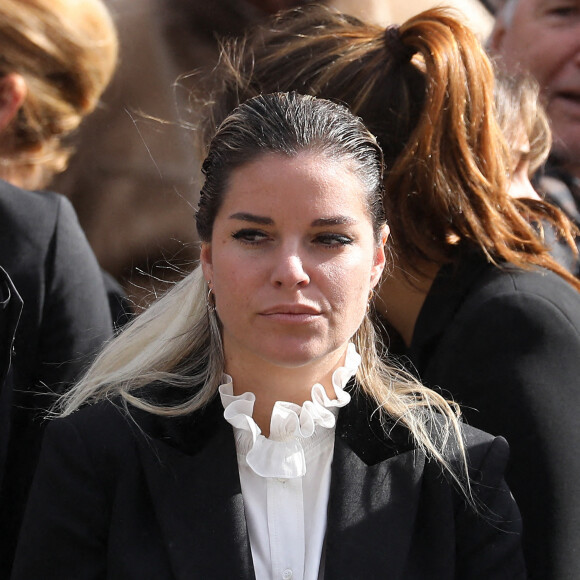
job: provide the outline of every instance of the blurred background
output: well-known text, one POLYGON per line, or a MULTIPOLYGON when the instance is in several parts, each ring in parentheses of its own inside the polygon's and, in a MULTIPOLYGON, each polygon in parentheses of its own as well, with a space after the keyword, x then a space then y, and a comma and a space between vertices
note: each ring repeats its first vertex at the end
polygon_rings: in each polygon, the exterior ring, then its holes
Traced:
MULTIPOLYGON (((189 110, 188 89, 201 82, 201 75, 190 75, 185 83, 175 83, 180 76, 198 69, 209 70, 218 58, 218 38, 240 35, 248 27, 276 11, 306 3, 293 0, 107 0, 120 35, 120 64, 98 110, 88 118, 74 138, 75 153, 68 169, 53 182, 50 188, 65 194, 72 202, 101 266, 121 282, 137 310, 193 265, 199 254, 193 216, 200 186, 199 161, 196 157, 191 131, 180 125, 182 121, 195 124, 195 111, 189 110)), ((402 22, 414 14, 441 3, 428 0, 334 0, 326 3, 342 11, 384 26, 402 22)), ((450 0, 444 3, 457 9, 482 40, 488 36, 494 23, 490 7, 479 0, 450 0)))

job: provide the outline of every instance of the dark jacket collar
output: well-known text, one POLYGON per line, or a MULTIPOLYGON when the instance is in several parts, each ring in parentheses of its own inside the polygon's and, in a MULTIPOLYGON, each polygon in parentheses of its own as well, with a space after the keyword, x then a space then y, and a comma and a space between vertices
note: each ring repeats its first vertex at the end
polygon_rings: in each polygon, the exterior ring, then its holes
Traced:
POLYGON ((377 410, 377 404, 368 397, 352 380, 347 388, 351 395, 351 401, 347 406, 342 408, 339 414, 336 429, 336 438, 342 440, 347 447, 359 457, 366 465, 371 466, 406 451, 413 449, 414 445, 408 430, 400 424, 395 423, 388 417, 385 422, 377 410))
MULTIPOLYGON (((195 577, 254 579, 254 573, 238 470, 235 443, 231 426, 225 421, 220 399, 217 395, 204 409, 186 418, 164 418, 132 410, 139 434, 139 452, 157 516, 169 553, 176 579, 183 580, 195 577), (207 554, 216 554, 217 549, 222 556, 211 558, 207 554)), ((383 508, 396 517, 413 522, 420 488, 416 474, 417 457, 405 428, 391 424, 386 435, 374 404, 352 384, 352 401, 339 412, 329 501, 326 557, 326 577, 356 577, 361 568, 356 558, 344 558, 344 547, 355 531, 359 548, 368 551, 379 542, 384 561, 373 559, 372 566, 392 565, 396 550, 404 549, 410 535, 395 533, 387 550, 377 527, 365 524, 369 500, 379 514, 383 508), (394 486, 401 488, 401 501, 394 505, 391 500, 394 486), (391 485, 384 484, 390 479, 391 485)))
POLYGON ((168 550, 174 576, 178 580, 188 580, 192 578, 238 578, 242 580, 254 580, 254 574, 237 464, 236 449, 231 427, 224 419, 219 397, 215 397, 213 401, 203 409, 186 417, 168 418, 132 410, 131 414, 135 420, 142 464, 159 525, 168 550))
MULTIPOLYGON (((339 411, 336 430, 336 436, 344 441, 346 445, 368 465, 372 465, 397 454, 413 448, 413 443, 406 428, 390 419, 384 422, 377 410, 377 404, 369 398, 352 379, 345 388, 351 394, 351 402, 339 411)), ((168 446, 181 453, 192 456, 202 451, 217 430, 232 431, 223 416, 223 408, 219 395, 216 394, 208 405, 192 414, 182 417, 162 417, 138 410, 132 410, 131 415, 140 428, 150 439, 168 446)), ((170 394, 164 400, 172 399, 170 394)))

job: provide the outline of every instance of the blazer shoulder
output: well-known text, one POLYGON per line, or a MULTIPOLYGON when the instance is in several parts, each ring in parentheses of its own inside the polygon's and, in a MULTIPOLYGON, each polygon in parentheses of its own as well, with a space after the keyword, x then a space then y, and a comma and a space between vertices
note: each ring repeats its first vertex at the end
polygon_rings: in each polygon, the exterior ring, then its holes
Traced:
POLYGON ((498 473, 503 474, 508 464, 510 452, 508 442, 504 437, 492 435, 486 432, 462 423, 462 429, 463 439, 469 467, 478 470, 485 464, 492 467, 498 473))
MULTIPOLYGON (((173 417, 159 415, 125 404, 119 396, 88 405, 65 417, 54 419, 49 426, 49 430, 73 430, 90 443, 95 441, 101 450, 109 450, 115 453, 124 444, 132 445, 136 442, 151 447, 165 446, 170 447, 188 455, 193 455, 206 445, 211 438, 221 429, 228 429, 229 425, 223 420, 223 409, 219 397, 215 397, 204 407, 187 415, 173 417)), ((173 390, 162 385, 154 388, 162 392, 173 390)))
POLYGON ((4 182, 0 182, 0 213, 1 219, 15 225, 21 225, 29 228, 32 223, 38 231, 39 226, 52 230, 58 218, 61 207, 72 210, 72 204, 63 195, 48 191, 30 191, 21 189, 4 182))
POLYGON ((452 464, 457 465, 463 461, 462 451, 465 451, 465 458, 469 467, 478 470, 491 460, 491 464, 501 473, 506 469, 509 456, 509 445, 503 437, 494 435, 464 423, 459 423, 459 434, 454 433, 451 427, 441 415, 435 414, 429 425, 430 435, 436 446, 444 449, 448 459, 452 464))
POLYGON ((554 273, 541 269, 529 271, 508 267, 504 270, 494 267, 488 269, 482 277, 471 286, 463 301, 459 304, 448 329, 443 344, 452 343, 473 345, 494 337, 498 340, 510 336, 512 340, 533 342, 547 336, 561 341, 563 337, 580 345, 580 294, 571 285, 554 273))
POLYGON ((58 434, 74 433, 89 446, 94 445, 102 450, 113 449, 120 450, 123 446, 123 442, 134 438, 139 429, 138 424, 132 421, 130 415, 119 401, 106 400, 85 406, 69 415, 55 418, 49 421, 47 427, 47 437, 58 436, 58 434))
POLYGON ((505 265, 500 267, 488 267, 477 283, 473 285, 466 299, 466 304, 481 304, 493 301, 495 305, 501 306, 502 303, 514 303, 520 300, 526 300, 531 304, 535 305, 538 310, 547 309, 554 309, 562 312, 568 317, 576 313, 575 321, 580 321, 580 293, 572 286, 562 278, 553 272, 542 268, 531 270, 525 270, 512 266, 505 265))
MULTIPOLYGON (((368 465, 376 464, 386 459, 409 451, 415 452, 418 446, 409 429, 400 422, 382 416, 376 412, 377 406, 369 397, 358 389, 351 392, 351 402, 341 410, 337 424, 337 435, 368 465)), ((457 465, 462 459, 461 447, 465 450, 469 465, 480 466, 491 449, 501 457, 506 457, 497 463, 500 467, 506 463, 509 452, 508 443, 501 437, 496 437, 486 432, 463 423, 459 423, 459 433, 454 432, 452 427, 441 414, 434 414, 427 422, 426 429, 436 447, 443 449, 449 461, 457 465), (460 436, 462 445, 458 444, 460 436)))

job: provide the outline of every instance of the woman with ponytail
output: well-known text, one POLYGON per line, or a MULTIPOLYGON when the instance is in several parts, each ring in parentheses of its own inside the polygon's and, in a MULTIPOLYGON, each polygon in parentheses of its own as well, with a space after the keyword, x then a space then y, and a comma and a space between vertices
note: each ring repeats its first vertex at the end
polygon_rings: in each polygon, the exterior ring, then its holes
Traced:
POLYGON ((60 400, 59 417, 49 425, 22 532, 12 578, 16 580, 101 578, 191 580, 213 578, 263 579, 376 578, 524 578, 519 513, 503 478, 508 452, 506 441, 460 424, 457 407, 379 357, 370 312, 373 293, 383 271, 388 230, 383 211, 383 160, 379 145, 360 120, 341 105, 292 92, 255 97, 239 106, 224 120, 212 141, 203 168, 205 179, 195 220, 202 244, 201 265, 111 342, 78 384, 60 400))
POLYGON ((580 430, 577 426, 577 411, 580 407, 580 282, 554 260, 538 231, 538 224, 549 223, 574 248, 571 225, 559 212, 541 200, 515 199, 509 196, 511 155, 494 113, 494 78, 492 65, 474 34, 447 10, 432 9, 385 30, 320 6, 285 12, 240 40, 225 44, 219 67, 212 73, 218 84, 210 104, 210 126, 239 101, 261 92, 295 90, 344 103, 360 116, 381 145, 386 160, 384 206, 391 233, 387 246, 388 261, 381 286, 376 292, 375 308, 386 324, 391 354, 401 354, 422 381, 460 403, 468 423, 507 439, 513 452, 506 478, 522 511, 526 555, 531 573, 539 579, 574 577, 580 569, 580 455, 580 430))

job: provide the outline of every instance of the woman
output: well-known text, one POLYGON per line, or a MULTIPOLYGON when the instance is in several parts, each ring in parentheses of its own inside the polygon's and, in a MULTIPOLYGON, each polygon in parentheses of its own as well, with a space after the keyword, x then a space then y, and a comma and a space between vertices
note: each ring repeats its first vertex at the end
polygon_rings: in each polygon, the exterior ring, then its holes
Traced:
MULTIPOLYGON (((548 158, 552 142, 549 121, 540 99, 539 85, 530 75, 522 73, 516 75, 510 74, 500 67, 496 69, 494 90, 496 115, 511 152, 510 182, 509 195, 530 200, 542 200, 546 195, 540 184, 551 178, 542 175, 542 168, 548 158), (543 193, 541 197, 536 188, 543 193)), ((577 230, 561 211, 555 208, 552 222, 540 230, 555 260, 577 277, 579 262, 576 244, 580 243, 580 238, 576 237, 576 243, 570 243, 577 234, 577 230), (559 224, 559 230, 567 233, 566 239, 559 237, 553 227, 554 222, 559 224)))
POLYGON ((388 245, 394 261, 376 295, 375 306, 388 325, 391 351, 407 358, 427 386, 440 387, 462 405, 467 422, 508 439, 513 456, 506 478, 522 512, 528 569, 539 578, 575 577, 579 568, 580 458, 575 450, 580 446, 576 409, 580 408, 580 299, 580 282, 555 261, 531 224, 553 221, 554 209, 541 201, 510 198, 508 191, 511 156, 494 115, 493 70, 486 54, 470 30, 442 9, 423 12, 398 27, 383 29, 323 8, 314 7, 284 13, 238 42, 225 46, 220 69, 212 72, 218 83, 213 104, 213 118, 218 122, 235 103, 260 92, 296 90, 345 103, 363 119, 384 150, 386 163, 384 204, 391 231, 388 245))
MULTIPOLYGON (((74 149, 71 145, 73 137, 84 119, 95 110, 115 71, 118 51, 117 32, 111 15, 102 0, 5 0, 0 7, 0 41, 2 48, 0 65, 0 178, 16 186, 29 190, 40 190, 49 187, 56 176, 66 170, 74 149)), ((127 321, 133 311, 121 287, 109 273, 102 271, 115 327, 119 327, 127 321)), ((78 203, 78 190, 71 195, 78 203)))
POLYGON ((548 157, 552 142, 552 138, 548 118, 540 100, 539 85, 530 75, 522 73, 517 75, 509 74, 499 66, 495 68, 494 98, 496 116, 511 153, 510 180, 510 195, 522 198, 541 199, 531 183, 534 175, 544 164, 548 157))
POLYGON ((391 578, 511 578, 523 576, 517 509, 501 477, 508 454, 505 442, 466 427, 464 434, 452 408, 441 397, 378 359, 368 302, 385 266, 384 244, 388 233, 382 210, 382 156, 376 141, 359 120, 341 106, 293 93, 257 97, 235 109, 219 128, 203 166, 205 178, 196 219, 202 245, 201 266, 143 314, 106 348, 87 375, 62 401, 62 416, 50 425, 20 541, 13 578, 125 578, 374 578, 388 573, 391 578), (88 401, 97 403, 73 413, 88 401))

